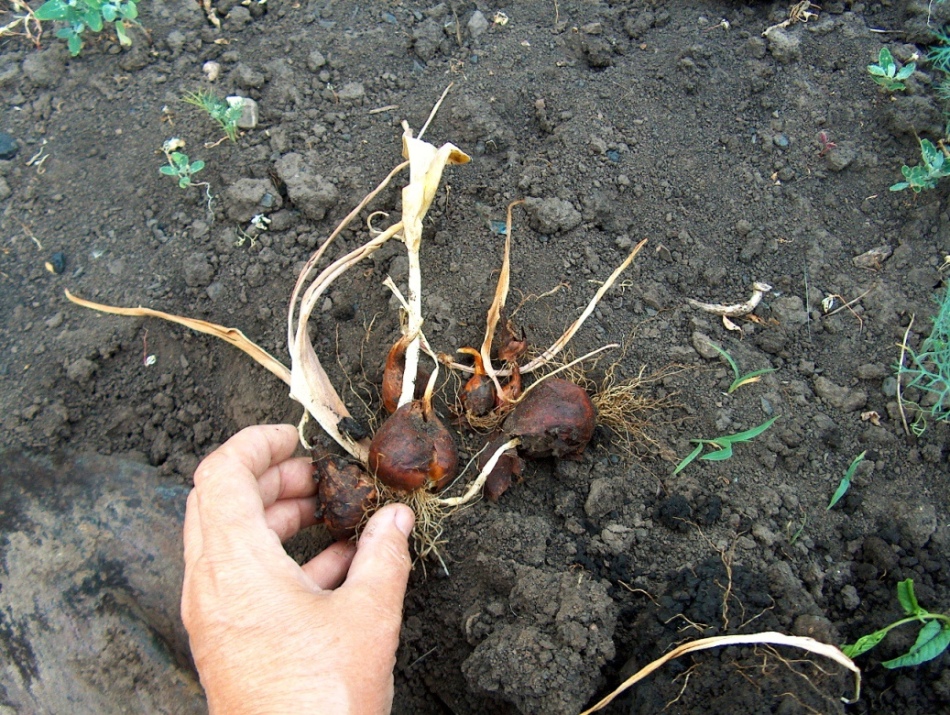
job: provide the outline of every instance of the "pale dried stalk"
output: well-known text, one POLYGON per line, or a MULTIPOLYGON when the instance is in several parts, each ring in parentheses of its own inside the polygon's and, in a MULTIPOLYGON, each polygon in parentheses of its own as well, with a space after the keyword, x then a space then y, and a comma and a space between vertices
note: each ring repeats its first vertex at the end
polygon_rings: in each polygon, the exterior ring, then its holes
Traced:
POLYGON ((510 262, 512 222, 512 210, 514 206, 525 203, 523 199, 510 203, 507 209, 506 226, 506 235, 503 259, 494 297, 487 314, 485 335, 480 350, 480 354, 485 372, 492 382, 498 395, 504 394, 491 360, 491 351, 494 334, 502 312, 505 306, 510 286, 510 262))
POLYGON ((711 637, 683 644, 650 663, 626 680, 615 690, 581 715, 588 715, 600 710, 629 688, 671 660, 690 652, 731 645, 752 645, 767 644, 797 647, 831 659, 853 672, 855 679, 855 694, 853 699, 842 698, 843 702, 850 704, 856 702, 860 698, 861 674, 854 662, 835 646, 817 641, 811 638, 792 636, 776 632, 762 632, 755 634, 711 637))
MULTIPOLYGON (((642 239, 634 248, 625 260, 619 265, 602 285, 581 314, 553 344, 539 356, 520 368, 520 372, 524 374, 535 371, 550 362, 568 343, 595 309, 605 294, 613 285, 622 272, 627 268, 643 247, 647 243, 647 239, 642 239)), ((467 373, 474 373, 474 367, 453 361, 446 354, 440 354, 439 359, 443 364, 452 369, 467 373)), ((501 377, 508 377, 512 372, 510 368, 495 369, 495 375, 501 377)))
POLYGON ((249 339, 240 330, 201 320, 183 317, 144 307, 126 308, 97 303, 77 297, 66 288, 65 295, 70 301, 80 306, 106 313, 134 317, 154 317, 185 326, 195 331, 218 337, 241 350, 270 372, 289 385, 291 381, 291 371, 265 350, 249 339))
POLYGON ((410 181, 402 190, 402 230, 409 264, 408 277, 408 312, 405 334, 413 336, 405 352, 405 364, 401 394, 398 403, 400 407, 413 399, 419 357, 422 322, 421 294, 422 290, 420 255, 423 219, 435 197, 445 164, 463 164, 470 161, 470 157, 449 142, 437 149, 434 145, 413 137, 407 122, 403 122, 403 153, 410 163, 410 181))
POLYGON ((440 498, 436 500, 439 505, 448 508, 457 507, 466 504, 478 495, 492 470, 494 469, 502 455, 507 451, 520 445, 521 443, 519 438, 512 438, 499 447, 492 455, 481 470, 478 476, 471 484, 464 494, 458 497, 446 498, 440 498))

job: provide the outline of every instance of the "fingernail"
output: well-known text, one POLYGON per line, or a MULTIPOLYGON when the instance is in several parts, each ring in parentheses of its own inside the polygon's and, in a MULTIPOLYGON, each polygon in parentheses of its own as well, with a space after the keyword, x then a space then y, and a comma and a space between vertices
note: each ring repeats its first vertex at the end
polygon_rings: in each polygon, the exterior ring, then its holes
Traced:
POLYGON ((397 504, 395 508, 394 522, 397 528, 404 536, 408 537, 412 531, 414 524, 414 514, 411 508, 405 505, 397 504))

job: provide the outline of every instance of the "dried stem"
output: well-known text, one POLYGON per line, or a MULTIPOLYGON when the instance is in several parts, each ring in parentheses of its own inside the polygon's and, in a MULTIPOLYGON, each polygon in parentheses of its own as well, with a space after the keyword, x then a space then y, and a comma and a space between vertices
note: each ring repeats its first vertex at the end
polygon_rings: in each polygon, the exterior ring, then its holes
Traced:
POLYGON ((461 506, 469 502, 478 495, 485 482, 501 457, 508 450, 518 446, 521 442, 517 437, 507 441, 498 448, 492 455, 486 463, 476 478, 471 484, 464 494, 458 497, 444 498, 438 499, 438 503, 442 506, 451 508, 461 506))

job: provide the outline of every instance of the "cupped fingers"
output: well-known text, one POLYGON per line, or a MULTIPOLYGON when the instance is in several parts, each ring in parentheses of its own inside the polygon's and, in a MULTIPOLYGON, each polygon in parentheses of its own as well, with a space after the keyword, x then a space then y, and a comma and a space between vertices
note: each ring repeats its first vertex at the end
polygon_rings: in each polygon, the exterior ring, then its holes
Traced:
POLYGON ((288 459, 270 467, 259 477, 258 482, 262 501, 266 509, 280 500, 313 497, 316 492, 316 484, 313 476, 314 468, 310 459, 305 457, 288 459))
POLYGON ((302 570, 310 577, 319 588, 326 590, 335 589, 344 581, 356 551, 356 546, 351 542, 341 541, 333 544, 302 566, 302 570))
POLYGON ((282 542, 293 536, 300 530, 316 523, 316 498, 296 498, 282 499, 266 508, 264 514, 267 527, 274 531, 282 542))

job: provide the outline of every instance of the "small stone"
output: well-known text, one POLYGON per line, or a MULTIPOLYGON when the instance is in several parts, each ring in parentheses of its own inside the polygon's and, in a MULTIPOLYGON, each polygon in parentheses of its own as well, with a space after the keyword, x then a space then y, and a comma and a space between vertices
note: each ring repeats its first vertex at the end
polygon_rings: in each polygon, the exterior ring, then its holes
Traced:
POLYGON ((222 70, 220 63, 213 61, 207 61, 202 66, 202 70, 209 82, 215 82, 220 76, 222 70))
POLYGON ((66 58, 62 46, 57 44, 46 50, 28 53, 22 64, 23 71, 32 84, 41 88, 46 88, 54 86, 64 74, 66 58))
POLYGON ((255 70, 243 63, 239 63, 235 68, 233 72, 234 80, 237 85, 243 89, 259 89, 265 84, 266 80, 264 75, 260 72, 255 70))
POLYGON ((280 158, 275 165, 278 175, 287 187, 287 194, 291 202, 309 218, 315 220, 323 219, 329 209, 335 206, 339 198, 339 193, 335 186, 322 176, 310 172, 309 164, 300 153, 290 153, 280 158))
POLYGON ((365 91, 363 83, 359 82, 351 82, 345 84, 337 93, 337 97, 340 102, 346 102, 357 103, 362 102, 365 96, 365 91))
POLYGON ((90 381, 97 369, 97 364, 86 358, 79 358, 68 365, 66 369, 66 374, 69 379, 81 384, 85 384, 90 381))
POLYGON ((239 102, 242 109, 241 117, 235 122, 238 128, 247 130, 256 128, 259 118, 259 112, 258 103, 254 100, 250 98, 239 96, 228 96, 226 100, 230 106, 236 106, 239 102))
POLYGON ((54 329, 59 327, 63 324, 64 320, 64 316, 63 312, 58 312, 46 321, 45 322, 46 327, 50 329, 54 329))
POLYGON ((525 207, 529 215, 529 221, 533 229, 544 234, 550 234, 562 231, 568 231, 578 226, 582 220, 582 216, 571 203, 563 199, 553 198, 544 199, 536 198, 528 198, 525 202, 525 207))
POLYGON ((489 22, 485 16, 480 10, 475 10, 469 20, 466 27, 469 34, 472 38, 477 38, 489 28, 489 22))
POLYGON ((815 390, 819 397, 833 407, 846 412, 852 412, 864 407, 867 402, 867 394, 864 390, 847 388, 836 384, 823 376, 819 376, 814 382, 815 390))
POLYGON ((797 296, 784 296, 773 300, 770 304, 773 316, 778 320, 780 324, 791 326, 798 326, 803 325, 808 321, 808 316, 801 298, 797 296))
POLYGON ((219 281, 215 281, 206 287, 206 293, 212 301, 216 301, 224 294, 225 286, 219 281))
POLYGON ((317 72, 326 64, 326 60, 323 54, 319 50, 315 49, 309 53, 307 60, 307 67, 312 72, 317 72))
POLYGON ((831 171, 838 172, 842 171, 853 163, 857 156, 857 152, 852 142, 843 142, 838 143, 825 154, 825 160, 826 164, 831 171))
POLYGON ((228 218, 238 223, 244 223, 250 221, 253 216, 262 212, 264 198, 268 197, 269 208, 278 209, 282 204, 282 197, 273 195, 273 185, 269 179, 258 179, 242 178, 227 188, 223 193, 223 198, 228 218))
POLYGON ((243 29, 252 19, 251 13, 249 9, 240 5, 235 5, 229 11, 226 18, 226 25, 228 30, 233 31, 238 31, 243 29))
POLYGON ((210 285, 214 272, 204 253, 196 252, 188 255, 184 261, 184 277, 186 285, 190 287, 201 287, 210 285))
POLYGON ((67 262, 65 253, 61 252, 55 252, 50 256, 49 265, 52 270, 52 272, 58 275, 63 273, 65 271, 67 262))
POLYGON ((19 151, 19 145, 16 139, 9 134, 0 131, 0 160, 4 160, 4 161, 13 159, 19 151))
POLYGON ((883 365, 867 363, 867 364, 863 364, 857 368, 857 376, 863 380, 872 380, 883 379, 889 374, 883 365))
POLYGON ((0 177, 0 201, 2 201, 9 197, 12 193, 11 189, 5 178, 0 177))
POLYGON ((801 55, 800 39, 781 28, 777 28, 770 31, 766 38, 768 45, 768 50, 777 61, 782 64, 787 64, 800 59, 801 55))
POLYGON ((721 355, 716 349, 717 344, 707 335, 698 331, 692 332, 691 341, 694 348, 700 356, 708 360, 715 359, 721 355))
POLYGON ((183 33, 176 29, 171 31, 166 38, 166 43, 173 57, 177 57, 181 53, 186 40, 186 39, 183 33))
POLYGON ((882 245, 869 250, 862 254, 853 258, 852 261, 856 267, 874 270, 881 270, 883 263, 892 255, 893 250, 890 246, 882 245))

